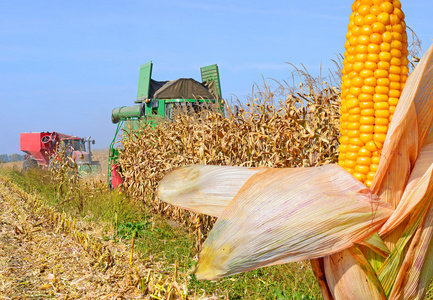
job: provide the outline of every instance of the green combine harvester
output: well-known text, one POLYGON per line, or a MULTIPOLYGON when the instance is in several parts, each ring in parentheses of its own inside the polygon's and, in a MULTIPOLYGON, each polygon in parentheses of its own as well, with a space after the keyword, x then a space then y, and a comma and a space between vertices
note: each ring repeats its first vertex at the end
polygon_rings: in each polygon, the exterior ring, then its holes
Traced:
POLYGON ((216 64, 200 68, 202 83, 190 78, 182 78, 170 81, 156 81, 151 78, 153 65, 151 61, 140 67, 136 105, 130 106, 124 106, 113 109, 111 117, 113 124, 117 124, 117 128, 113 139, 109 147, 108 170, 107 182, 111 187, 115 188, 122 182, 121 173, 118 166, 117 161, 120 149, 115 148, 117 138, 122 128, 124 129, 122 138, 128 138, 128 134, 124 133, 137 130, 141 124, 150 124, 150 128, 162 121, 166 121, 170 122, 178 110, 183 108, 193 113, 205 109, 209 109, 210 104, 217 104, 220 111, 224 115, 224 100, 222 99, 218 68, 216 64))

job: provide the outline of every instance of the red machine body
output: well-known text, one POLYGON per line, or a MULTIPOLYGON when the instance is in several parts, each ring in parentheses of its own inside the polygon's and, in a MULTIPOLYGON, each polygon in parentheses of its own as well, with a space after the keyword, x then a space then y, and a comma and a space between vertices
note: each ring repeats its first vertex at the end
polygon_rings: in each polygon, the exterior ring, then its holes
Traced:
POLYGON ((32 132, 30 133, 20 133, 20 150, 26 153, 35 159, 40 166, 44 167, 48 167, 50 159, 57 148, 57 144, 62 141, 69 144, 70 148, 73 152, 73 155, 77 162, 80 159, 88 161, 91 160, 90 155, 85 149, 84 139, 79 137, 53 132, 32 132))

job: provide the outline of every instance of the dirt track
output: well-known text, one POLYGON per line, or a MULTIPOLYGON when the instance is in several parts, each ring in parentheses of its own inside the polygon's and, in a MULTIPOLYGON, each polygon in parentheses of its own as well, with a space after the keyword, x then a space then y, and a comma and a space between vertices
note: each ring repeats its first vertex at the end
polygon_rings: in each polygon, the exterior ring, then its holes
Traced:
MULTIPOLYGON (((134 276, 128 266, 128 257, 116 257, 116 263, 102 265, 100 260, 85 249, 82 244, 73 239, 73 233, 64 234, 58 225, 51 221, 43 214, 36 213, 20 193, 15 193, 14 189, 3 183, 0 177, 0 299, 126 299, 147 298, 149 295, 142 294, 138 281, 134 276)), ((128 252, 127 248, 120 246, 118 250, 110 249, 113 251, 128 252)))

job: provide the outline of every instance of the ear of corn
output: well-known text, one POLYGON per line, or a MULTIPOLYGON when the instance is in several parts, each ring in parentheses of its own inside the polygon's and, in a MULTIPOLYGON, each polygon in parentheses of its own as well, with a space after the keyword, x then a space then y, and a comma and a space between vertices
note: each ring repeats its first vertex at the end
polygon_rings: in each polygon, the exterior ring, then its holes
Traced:
POLYGON ((401 10, 401 3, 397 0, 393 1, 381 0, 356 0, 352 6, 353 11, 350 18, 345 46, 345 53, 341 90, 341 130, 339 164, 355 177, 370 187, 379 165, 380 155, 389 125, 395 111, 400 96, 408 76, 408 59, 406 26, 404 20, 404 14, 401 10))

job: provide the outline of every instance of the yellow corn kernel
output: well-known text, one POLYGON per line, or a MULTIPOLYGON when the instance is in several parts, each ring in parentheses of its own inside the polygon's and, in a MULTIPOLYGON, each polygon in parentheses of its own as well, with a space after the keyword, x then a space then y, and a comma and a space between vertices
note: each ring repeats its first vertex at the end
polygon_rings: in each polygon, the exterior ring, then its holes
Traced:
POLYGON ((345 160, 351 160, 356 161, 358 157, 358 154, 354 152, 347 151, 346 154, 345 158, 347 159, 345 160))
POLYGON ((375 94, 373 97, 373 101, 376 102, 387 102, 389 98, 388 95, 384 94, 375 94))
MULTIPOLYGON (((375 69, 374 73, 374 77, 379 78, 387 78, 389 76, 389 72, 388 71, 383 69, 379 69, 377 68, 377 64, 375 64, 376 71, 375 69)), ((392 73, 395 74, 397 73, 392 73)))
POLYGON ((375 110, 375 116, 379 118, 388 118, 390 114, 389 111, 390 110, 381 109, 383 110, 375 110))
POLYGON ((389 105, 392 106, 396 106, 398 103, 399 98, 398 100, 398 98, 390 97, 388 100, 389 105))
POLYGON ((372 152, 365 147, 363 147, 358 151, 358 155, 362 157, 372 157, 372 152))
POLYGON ((342 136, 339 141, 340 141, 340 144, 345 144, 345 145, 349 144, 349 140, 351 140, 346 136, 342 136))
MULTIPOLYGON (((371 99, 371 101, 360 102, 359 106, 361 109, 365 109, 374 108, 374 103, 371 99)), ((370 97, 373 98, 373 96, 370 97)), ((362 111, 361 112, 362 114, 362 111)))
MULTIPOLYGON (((381 144, 383 144, 385 140, 386 136, 386 134, 382 133, 378 133, 374 134, 374 141, 376 141, 381 144)), ((377 142, 376 145, 377 147, 377 142)), ((378 147, 381 148, 383 147, 378 147)))
MULTIPOLYGON (((358 156, 357 159, 357 165, 370 166, 372 163, 372 161, 370 157, 363 157, 358 156)), ((361 173, 365 173, 367 172, 363 172, 361 173)), ((355 169, 356 171, 356 168, 355 169)))
POLYGON ((360 132, 363 133, 373 133, 374 131, 374 126, 372 125, 361 125, 359 129, 360 132))
POLYGON ((375 124, 377 125, 388 126, 389 122, 388 118, 375 118, 375 124))
MULTIPOLYGON (((383 86, 377 85, 379 86, 376 86, 375 90, 376 94, 382 94, 389 95, 390 91, 388 86, 383 86)), ((380 78, 383 79, 388 79, 386 78, 380 78)))
POLYGON ((353 108, 349 110, 349 114, 359 114, 361 113, 361 109, 360 107, 357 107, 353 108))
POLYGON ((375 118, 371 116, 364 116, 360 117, 359 121, 361 125, 374 125, 375 123, 375 118))
POLYGON ((375 115, 375 111, 374 108, 370 108, 372 109, 362 109, 361 114, 361 116, 373 116, 375 115))
POLYGON ((359 130, 361 125, 360 124, 359 122, 348 122, 348 126, 347 129, 352 130, 359 130))
POLYGON ((372 163, 379 164, 380 157, 378 156, 373 156, 371 157, 372 163))
POLYGON ((389 105, 388 102, 378 102, 374 103, 374 109, 377 110, 387 110, 389 109, 389 105))
MULTIPOLYGON (((347 146, 347 151, 354 152, 356 152, 357 153, 360 149, 362 147, 355 144, 351 143, 348 145, 347 146)), ((352 140, 355 142, 356 144, 356 140, 352 140)))
POLYGON ((360 136, 361 141, 365 144, 368 142, 373 140, 373 133, 361 133, 360 136))
MULTIPOLYGON (((355 160, 351 160, 346 158, 344 162, 345 167, 347 168, 354 169, 356 166, 356 162, 355 160)), ((346 155, 347 157, 347 152, 346 155)))
POLYGON ((366 178, 365 174, 360 173, 355 171, 352 175, 357 179, 362 182, 365 182, 366 178))
POLYGON ((361 115, 348 115, 347 117, 347 121, 350 122, 359 122, 359 121, 361 117, 361 115))
POLYGON ((364 107, 361 107, 361 103, 368 102, 372 102, 373 100, 373 95, 371 94, 363 93, 358 96, 359 104, 359 105, 362 109, 364 107))
POLYGON ((378 164, 372 164, 370 165, 370 169, 372 172, 376 172, 378 168, 378 164))
POLYGON ((388 94, 390 98, 399 98, 401 94, 401 91, 396 89, 391 89, 388 94))
POLYGON ((389 78, 381 78, 377 80, 377 85, 380 86, 390 87, 390 82, 389 78))
POLYGON ((386 134, 388 130, 388 126, 379 125, 375 125, 374 128, 374 132, 377 133, 384 133, 386 136, 386 134))
POLYGON ((378 149, 378 148, 374 142, 373 139, 371 141, 367 142, 365 146, 366 148, 367 149, 372 152, 377 151, 378 149))
POLYGON ((352 137, 349 141, 348 149, 350 149, 349 151, 357 152, 359 151, 359 147, 361 147, 365 144, 361 141, 361 139, 357 137, 353 138, 352 137))

